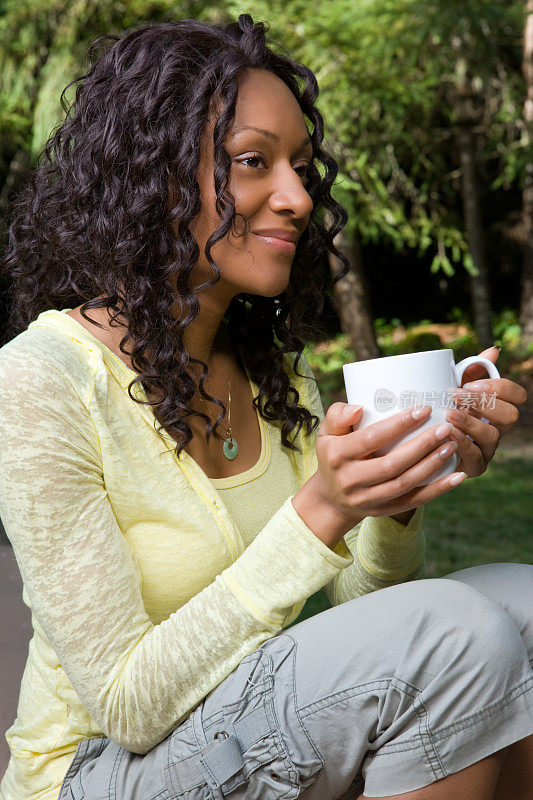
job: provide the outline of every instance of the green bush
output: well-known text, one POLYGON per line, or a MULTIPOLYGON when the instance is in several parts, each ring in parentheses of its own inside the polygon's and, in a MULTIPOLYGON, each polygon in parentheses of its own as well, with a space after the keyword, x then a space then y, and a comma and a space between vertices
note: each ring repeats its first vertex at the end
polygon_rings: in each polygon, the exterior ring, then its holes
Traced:
POLYGON ((499 344, 508 349, 515 349, 520 345, 521 329, 518 318, 518 312, 513 309, 506 309, 498 314, 492 314, 492 326, 495 343, 499 344))
POLYGON ((398 353, 405 354, 415 352, 420 352, 439 349, 443 349, 444 346, 439 335, 435 333, 426 331, 427 332, 411 333, 407 334, 403 340, 398 344, 398 353))
POLYGON ((447 344, 447 346, 453 350, 456 363, 465 358, 470 356, 477 355, 480 351, 479 342, 475 333, 470 332, 447 344))
POLYGON ((383 356, 392 356, 400 354, 399 345, 391 341, 384 342, 380 342, 380 346, 383 356))
POLYGON ((385 337, 389 337, 393 333, 396 328, 400 327, 402 323, 400 319, 396 317, 392 318, 389 323, 385 318, 375 318, 373 322, 376 338, 385 337))

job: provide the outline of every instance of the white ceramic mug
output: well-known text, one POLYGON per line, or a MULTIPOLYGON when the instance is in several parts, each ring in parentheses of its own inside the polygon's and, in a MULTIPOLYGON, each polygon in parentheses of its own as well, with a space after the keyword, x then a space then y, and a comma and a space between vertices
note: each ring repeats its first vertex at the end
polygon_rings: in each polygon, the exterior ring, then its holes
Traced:
MULTIPOLYGON (((447 422, 446 417, 447 410, 456 407, 452 394, 461 384, 464 371, 472 364, 484 365, 491 378, 500 378, 499 371, 489 359, 479 356, 468 357, 455 364, 453 349, 440 349, 386 357, 344 364, 343 371, 348 404, 363 406, 362 418, 354 429, 359 430, 413 406, 429 405, 434 409, 429 418, 413 430, 374 452, 373 456, 381 456, 422 433, 425 429, 447 422)), ((427 485, 456 471, 459 460, 459 454, 455 453, 444 462, 441 468, 419 485, 427 485)), ((481 397, 482 403, 494 403, 495 396, 487 393, 481 397)), ((468 402, 463 404, 468 410, 468 402)))

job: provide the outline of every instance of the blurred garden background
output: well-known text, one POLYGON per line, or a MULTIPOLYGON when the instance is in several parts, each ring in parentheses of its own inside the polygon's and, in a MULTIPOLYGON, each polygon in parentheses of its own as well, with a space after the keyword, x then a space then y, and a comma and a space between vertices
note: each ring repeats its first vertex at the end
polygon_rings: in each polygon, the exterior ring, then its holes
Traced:
MULTIPOLYGON (((427 577, 436 577, 470 565, 496 561, 533 561, 533 2, 505 0, 319 0, 252 0, 245 2, 214 0, 0 0, 0 247, 7 245, 10 205, 52 131, 65 117, 58 100, 63 87, 87 70, 86 50, 96 37, 157 21, 193 18, 209 22, 231 21, 244 11, 267 23, 273 47, 285 50, 315 71, 320 89, 318 104, 325 121, 325 143, 340 165, 333 193, 348 211, 349 221, 335 243, 351 260, 351 272, 334 288, 320 322, 324 334, 305 351, 318 379, 325 408, 336 400, 346 401, 342 377, 343 362, 421 350, 452 347, 457 361, 495 344, 503 347, 497 362, 501 375, 520 382, 530 394, 514 432, 504 439, 487 472, 426 507, 427 577)), ((328 606, 324 591, 310 598, 299 620, 328 606)), ((8 279, 0 277, 0 322, 4 320, 9 291, 8 279)), ((330 268, 337 273, 341 264, 332 257, 330 268)))

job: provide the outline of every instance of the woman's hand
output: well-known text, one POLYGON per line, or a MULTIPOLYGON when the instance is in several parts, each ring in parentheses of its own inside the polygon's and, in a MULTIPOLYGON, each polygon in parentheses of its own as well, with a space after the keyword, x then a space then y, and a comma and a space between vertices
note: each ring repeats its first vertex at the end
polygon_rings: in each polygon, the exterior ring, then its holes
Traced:
MULTIPOLYGON (((451 480, 456 474, 443 477, 427 485, 419 485, 427 478, 434 474, 456 450, 455 443, 449 441, 450 426, 437 424, 382 456, 374 455, 375 451, 393 443, 413 430, 430 415, 431 407, 419 421, 412 417, 413 408, 406 410, 357 431, 357 426, 362 417, 362 408, 350 411, 349 405, 337 402, 331 405, 319 429, 316 445, 318 469, 308 482, 304 500, 294 497, 296 510, 319 506, 338 522, 335 528, 336 540, 366 516, 395 516, 416 508, 450 491, 454 485, 451 480), (445 454, 441 452, 447 444, 451 446, 445 454), (440 436, 435 436, 438 427, 440 436)), ((313 523, 307 523, 314 530, 313 523)))
MULTIPOLYGON (((460 458, 457 469, 466 473, 468 477, 477 477, 486 471, 488 464, 493 457, 500 442, 500 438, 511 430, 519 419, 518 407, 524 404, 528 397, 526 390, 515 382, 505 378, 475 380, 486 371, 482 365, 474 364, 465 370, 462 384, 463 392, 457 392, 455 398, 460 410, 451 410, 447 412, 447 419, 454 427, 450 437, 459 444, 457 452, 460 458), (482 421, 482 417, 488 419, 490 423, 482 421)), ((499 354, 498 348, 492 347, 479 354, 495 363, 499 354)))

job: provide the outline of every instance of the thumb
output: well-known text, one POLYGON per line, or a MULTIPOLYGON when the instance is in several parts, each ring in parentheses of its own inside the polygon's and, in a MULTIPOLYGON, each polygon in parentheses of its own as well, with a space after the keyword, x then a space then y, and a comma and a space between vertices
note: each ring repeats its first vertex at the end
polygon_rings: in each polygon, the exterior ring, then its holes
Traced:
POLYGON ((352 432, 353 426, 359 423, 362 419, 363 407, 359 405, 350 405, 346 403, 338 402, 334 402, 329 408, 320 426, 319 435, 342 435, 352 432))

